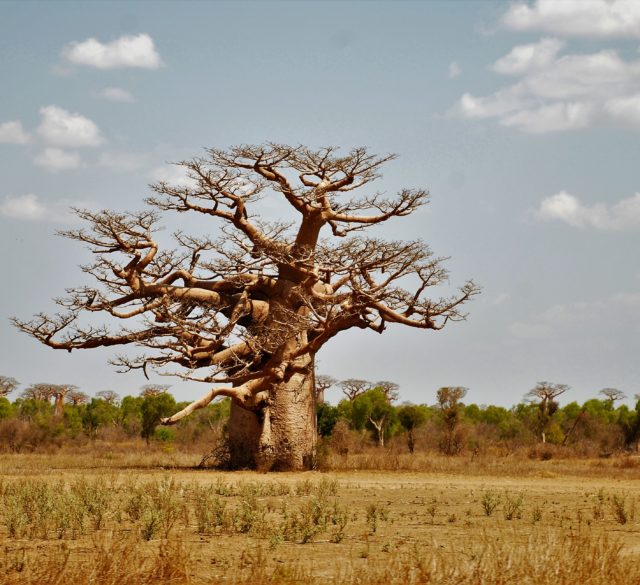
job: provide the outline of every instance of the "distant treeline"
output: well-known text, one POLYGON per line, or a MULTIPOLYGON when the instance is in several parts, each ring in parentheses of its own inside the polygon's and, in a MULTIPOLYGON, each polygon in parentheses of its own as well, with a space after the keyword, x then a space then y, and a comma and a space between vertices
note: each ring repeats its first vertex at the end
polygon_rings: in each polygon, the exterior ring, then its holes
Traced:
MULTIPOLYGON (((433 405, 404 403, 398 404, 398 386, 389 382, 370 383, 362 380, 336 381, 325 376, 318 376, 318 431, 325 447, 344 454, 375 445, 409 450, 437 450, 448 455, 481 451, 496 447, 507 450, 538 445, 558 445, 579 455, 605 455, 624 450, 637 450, 640 439, 640 399, 633 408, 617 403, 626 398, 623 393, 611 388, 602 390, 599 398, 593 398, 581 404, 575 401, 560 407, 556 398, 568 390, 566 385, 541 382, 525 396, 526 400, 510 408, 464 403, 467 389, 462 387, 444 387, 437 390, 433 405), (343 388, 345 398, 335 406, 323 401, 324 391, 333 384, 343 388)), ((211 449, 215 444, 223 444, 230 410, 230 399, 216 402, 184 419, 174 427, 158 426, 161 419, 185 407, 188 402, 177 402, 165 385, 146 385, 137 396, 121 396, 106 389, 92 398, 70 385, 37 384, 27 387, 12 402, 8 397, 19 385, 14 379, 0 376, 0 450, 18 452, 51 448, 98 439, 117 442, 139 438, 191 450, 211 449)))

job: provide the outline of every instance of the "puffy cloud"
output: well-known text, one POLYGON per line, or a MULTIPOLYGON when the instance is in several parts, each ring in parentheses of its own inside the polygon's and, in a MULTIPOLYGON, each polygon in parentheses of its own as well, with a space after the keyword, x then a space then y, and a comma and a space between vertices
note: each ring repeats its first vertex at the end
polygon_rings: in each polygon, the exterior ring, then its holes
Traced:
POLYGON ((14 121, 10 121, 0 124, 0 143, 22 144, 26 144, 30 142, 31 138, 29 134, 25 132, 20 121, 15 119, 14 121))
POLYGON ((193 178, 189 177, 185 168, 179 165, 166 165, 164 166, 153 169, 150 174, 150 178, 154 181, 161 182, 165 182, 171 185, 179 187, 187 187, 192 188, 198 184, 193 178))
POLYGON ((26 194, 18 196, 8 196, 0 201, 0 215, 9 219, 27 221, 43 221, 55 223, 75 223, 78 219, 71 209, 72 207, 81 208, 96 208, 95 202, 85 201, 73 201, 66 199, 57 200, 50 202, 43 202, 36 194, 26 194))
POLYGON ((12 196, 5 197, 0 206, 0 215, 11 219, 28 220, 40 220, 45 218, 47 213, 46 207, 39 201, 37 196, 33 194, 26 194, 26 195, 11 197, 12 196))
POLYGON ((462 72, 461 68, 457 62, 455 61, 454 61, 449 64, 448 71, 448 77, 451 79, 459 77, 462 72))
POLYGON ((551 38, 546 38, 536 43, 517 46, 512 49, 510 53, 499 59, 492 67, 497 73, 509 75, 518 75, 526 73, 533 70, 544 68, 554 61, 557 54, 564 46, 564 42, 551 38))
POLYGON ((71 63, 93 67, 100 69, 110 69, 132 67, 136 68, 157 69, 163 65, 162 61, 154 46, 153 39, 147 34, 139 34, 134 36, 124 36, 105 44, 94 38, 90 38, 84 41, 73 43, 63 50, 63 56, 71 63))
POLYGON ((43 152, 34 158, 35 164, 55 173, 56 172, 78 168, 81 164, 80 155, 76 152, 71 152, 56 148, 46 148, 43 152))
POLYGON ((511 5, 501 19, 502 26, 515 31, 544 31, 564 36, 603 38, 623 37, 630 38, 640 38, 640 3, 636 0, 578 0, 570 1, 548 0, 537 0, 531 4, 524 2, 518 2, 511 5))
POLYGON ((93 121, 77 113, 71 113, 55 105, 50 105, 40 109, 42 120, 37 133, 47 142, 56 146, 69 147, 92 147, 99 146, 103 141, 99 128, 93 121))
POLYGON ((576 197, 564 191, 546 198, 542 201, 539 208, 536 212, 536 218, 543 220, 556 220, 565 222, 572 226, 580 228, 591 228, 603 231, 620 231, 640 228, 640 193, 616 203, 610 207, 604 204, 585 205, 576 197))
POLYGON ((107 87, 98 92, 98 97, 111 101, 125 103, 131 103, 135 101, 133 95, 129 92, 121 88, 117 87, 107 87))
POLYGON ((558 56, 562 43, 554 39, 544 39, 537 43, 518 46, 493 64, 492 69, 498 73, 518 76, 516 82, 485 96, 476 96, 468 92, 463 94, 452 111, 466 118, 496 118, 501 125, 518 129, 525 132, 538 134, 583 129, 596 122, 615 119, 636 122, 640 122, 640 61, 625 61, 615 51, 605 50, 590 54, 575 54, 558 56))
POLYGON ((581 54, 564 56, 552 62, 545 68, 525 77, 523 81, 533 96, 548 99, 563 99, 586 98, 598 101, 627 94, 640 86, 640 61, 625 62, 615 51, 605 50, 591 54, 581 54))
POLYGON ((605 109, 610 116, 621 121, 630 123, 640 125, 640 94, 633 95, 620 98, 615 98, 610 100, 605 103, 605 109))
POLYGON ((458 112, 464 117, 478 119, 501 117, 516 110, 525 106, 529 103, 522 91, 515 87, 502 91, 502 90, 488 96, 474 96, 468 93, 463 94, 458 103, 457 108, 458 112))
POLYGON ((573 102, 571 103, 556 103, 534 109, 517 111, 502 118, 499 124, 509 127, 514 127, 531 134, 541 134, 585 128, 589 125, 593 117, 593 106, 587 103, 573 102))

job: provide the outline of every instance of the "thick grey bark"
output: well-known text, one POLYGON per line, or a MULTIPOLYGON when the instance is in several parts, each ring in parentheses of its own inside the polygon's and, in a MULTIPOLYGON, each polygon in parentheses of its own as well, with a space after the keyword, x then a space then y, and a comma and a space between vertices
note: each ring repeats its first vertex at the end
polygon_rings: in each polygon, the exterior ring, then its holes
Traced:
POLYGON ((317 432, 316 405, 313 378, 313 362, 307 358, 309 368, 303 373, 296 373, 288 381, 273 386, 269 393, 269 403, 257 412, 248 411, 233 403, 229 425, 229 444, 232 469, 244 468, 257 469, 264 471, 275 470, 281 471, 314 469, 316 462, 317 432))

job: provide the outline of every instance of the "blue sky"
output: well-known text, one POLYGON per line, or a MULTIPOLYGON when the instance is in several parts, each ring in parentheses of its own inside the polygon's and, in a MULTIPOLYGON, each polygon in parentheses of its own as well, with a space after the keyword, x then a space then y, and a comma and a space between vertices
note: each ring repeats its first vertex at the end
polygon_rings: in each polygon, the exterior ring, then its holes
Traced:
MULTIPOLYGON (((54 352, 13 329, 7 319, 52 309, 51 299, 83 280, 78 265, 89 260, 82 247, 53 235, 74 221, 67 211, 69 205, 138 210, 152 180, 181 178, 168 163, 200 154, 202 148, 271 141, 313 146, 369 147, 372 152, 397 152, 377 187, 391 192, 404 187, 427 187, 433 195, 428 209, 384 227, 386 238, 424 238, 438 255, 448 256, 452 287, 474 277, 484 291, 469 307, 470 319, 438 333, 392 329, 384 335, 348 333, 321 351, 319 370, 335 377, 396 380, 404 400, 432 402, 438 386, 467 385, 471 402, 512 405, 540 380, 570 384, 566 400, 591 398, 603 387, 617 387, 633 397, 639 380, 640 270, 638 235, 640 228, 640 183, 637 164, 640 132, 640 4, 629 0, 538 1, 526 2, 278 2, 0 3, 0 237, 3 284, 0 288, 0 374, 16 377, 24 384, 46 381, 76 384, 90 394, 110 387, 121 394, 134 393, 147 381, 139 374, 118 375, 107 363, 112 351, 54 352)), ((172 381, 176 397, 191 400, 206 390, 201 385, 172 381)), ((203 227, 193 220, 167 215, 167 229, 203 227)))

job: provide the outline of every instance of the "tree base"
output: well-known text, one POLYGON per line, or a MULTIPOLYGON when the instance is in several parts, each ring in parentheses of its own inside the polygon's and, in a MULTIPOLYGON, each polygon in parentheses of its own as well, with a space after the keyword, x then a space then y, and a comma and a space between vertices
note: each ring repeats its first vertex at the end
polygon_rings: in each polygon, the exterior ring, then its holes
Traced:
POLYGON ((232 403, 229 425, 229 445, 231 469, 256 469, 264 472, 271 471, 298 471, 315 469, 316 463, 317 437, 316 406, 312 374, 296 374, 287 382, 274 386, 269 393, 269 404, 257 412, 245 410, 232 403))

